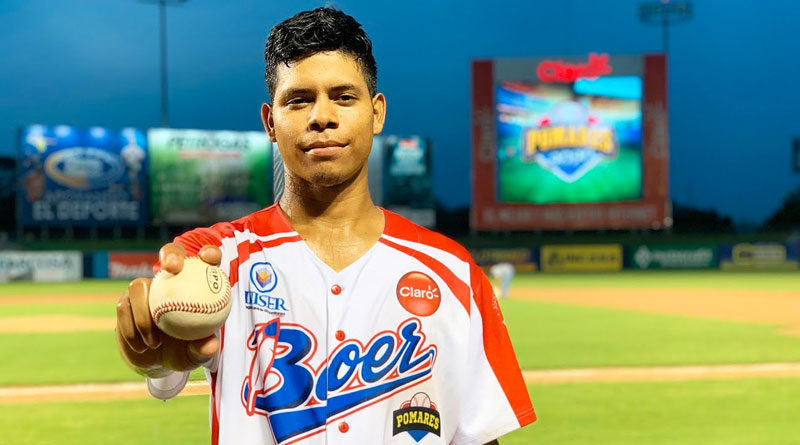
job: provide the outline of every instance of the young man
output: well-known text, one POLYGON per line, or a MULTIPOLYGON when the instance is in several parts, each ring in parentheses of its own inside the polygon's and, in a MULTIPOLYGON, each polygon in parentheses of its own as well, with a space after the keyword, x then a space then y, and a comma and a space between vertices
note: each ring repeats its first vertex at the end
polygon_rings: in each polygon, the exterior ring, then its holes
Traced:
POLYGON ((218 335, 190 343, 167 337, 154 326, 146 304, 150 280, 135 279, 118 304, 117 344, 127 364, 147 378, 152 395, 166 400, 181 391, 191 369, 204 365, 211 388, 211 423, 213 444, 326 444, 483 444, 535 420, 535 415, 489 281, 459 244, 373 205, 367 188, 367 160, 374 136, 382 131, 387 101, 376 89, 376 68, 369 39, 355 19, 329 7, 301 13, 276 26, 269 35, 266 51, 266 77, 272 103, 262 105, 262 120, 271 140, 277 143, 285 164, 285 191, 279 203, 238 220, 188 232, 160 249, 161 268, 179 274, 185 256, 198 256, 210 264, 220 264, 232 282, 232 311, 218 335))

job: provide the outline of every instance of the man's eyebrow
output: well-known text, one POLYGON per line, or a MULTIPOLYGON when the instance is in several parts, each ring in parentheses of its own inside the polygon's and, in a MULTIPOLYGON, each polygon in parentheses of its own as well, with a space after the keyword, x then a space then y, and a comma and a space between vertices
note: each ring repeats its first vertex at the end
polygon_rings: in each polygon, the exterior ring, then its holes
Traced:
POLYGON ((313 91, 312 89, 304 88, 291 88, 291 89, 284 91, 282 95, 284 97, 288 96, 301 95, 306 95, 312 93, 313 91))
POLYGON ((333 87, 329 90, 333 93, 338 93, 351 90, 356 91, 359 89, 353 84, 342 84, 333 87))

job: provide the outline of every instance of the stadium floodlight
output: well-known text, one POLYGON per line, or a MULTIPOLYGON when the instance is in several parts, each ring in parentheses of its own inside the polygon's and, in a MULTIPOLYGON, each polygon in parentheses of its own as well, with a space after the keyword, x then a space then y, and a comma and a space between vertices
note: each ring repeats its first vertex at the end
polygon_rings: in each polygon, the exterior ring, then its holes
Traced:
POLYGON ((669 26, 672 24, 682 23, 688 21, 692 16, 693 9, 691 1, 678 1, 662 0, 655 2, 639 3, 639 21, 648 24, 661 25, 662 29, 662 45, 664 54, 668 54, 669 50, 669 26))
POLYGON ((137 0, 142 3, 155 4, 159 5, 160 25, 159 39, 160 41, 160 61, 161 83, 161 123, 162 127, 169 127, 168 112, 168 93, 167 70, 167 46, 166 39, 167 34, 166 7, 169 6, 180 5, 190 0, 137 0))

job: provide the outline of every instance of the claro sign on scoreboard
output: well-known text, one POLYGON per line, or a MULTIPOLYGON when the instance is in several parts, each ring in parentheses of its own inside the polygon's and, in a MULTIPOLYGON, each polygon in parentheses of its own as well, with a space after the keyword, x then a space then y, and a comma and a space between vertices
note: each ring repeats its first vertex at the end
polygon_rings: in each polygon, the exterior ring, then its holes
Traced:
POLYGON ((473 198, 471 225, 478 230, 639 228, 657 228, 672 225, 668 197, 668 154, 665 57, 661 55, 618 56, 593 53, 585 56, 482 60, 473 62, 473 132, 472 136, 473 198))

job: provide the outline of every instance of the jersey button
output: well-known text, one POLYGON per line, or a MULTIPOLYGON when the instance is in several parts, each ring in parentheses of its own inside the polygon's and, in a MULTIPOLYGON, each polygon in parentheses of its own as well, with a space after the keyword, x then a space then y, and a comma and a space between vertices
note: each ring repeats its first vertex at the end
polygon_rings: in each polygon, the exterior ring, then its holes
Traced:
POLYGON ((342 433, 347 433, 349 430, 349 426, 346 422, 342 422, 339 426, 339 431, 342 433))
POLYGON ((339 295, 342 291, 341 285, 335 284, 331 287, 331 293, 335 295, 339 295))
POLYGON ((345 338, 345 333, 341 330, 337 330, 335 334, 335 338, 339 341, 343 341, 345 338))

